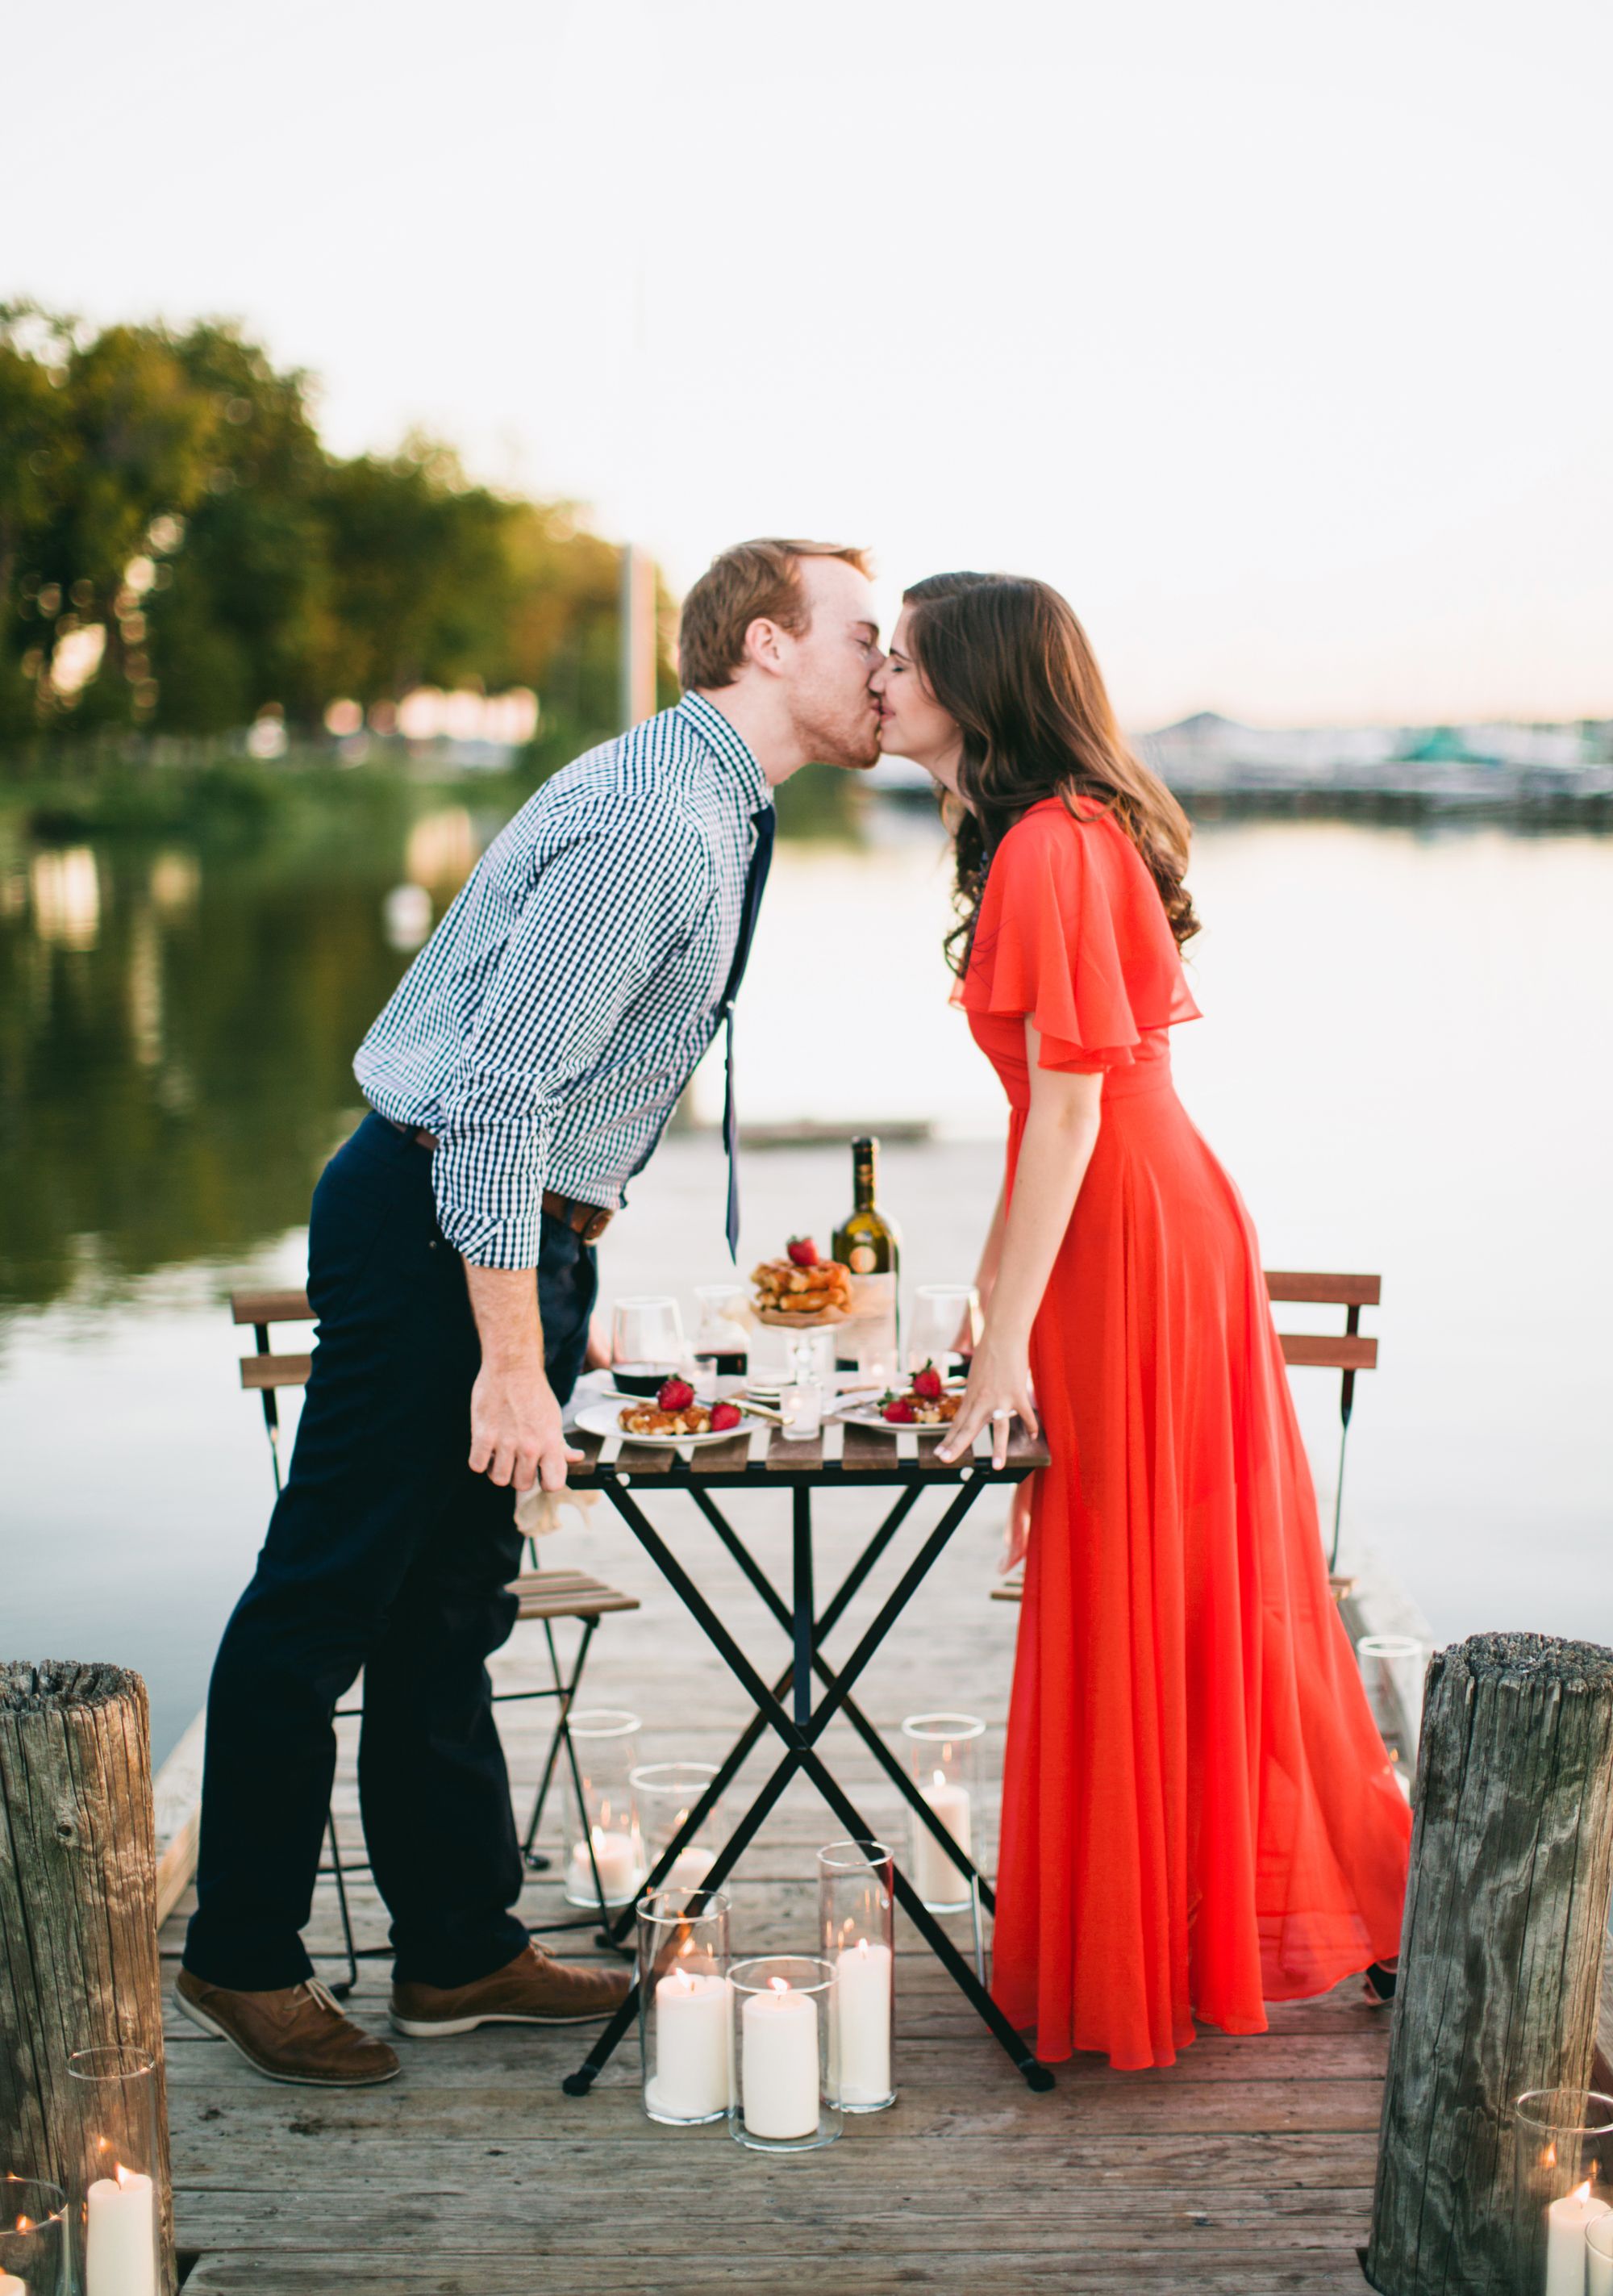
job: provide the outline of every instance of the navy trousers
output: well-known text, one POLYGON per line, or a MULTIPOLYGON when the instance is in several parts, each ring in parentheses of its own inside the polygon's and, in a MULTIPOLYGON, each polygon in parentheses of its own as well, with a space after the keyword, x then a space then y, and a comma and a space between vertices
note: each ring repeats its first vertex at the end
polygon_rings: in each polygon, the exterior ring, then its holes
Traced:
MULTIPOLYGON (((309 1240, 309 1291, 320 1332, 289 1472, 251 1581, 228 1623, 214 1668, 209 1702, 196 1911, 189 1926, 184 1963, 196 1975, 232 1989, 263 1990, 298 1984, 312 1969, 299 1934, 309 1916, 336 1758, 332 1710, 364 1669, 357 1779, 373 1879, 389 1911, 397 1979, 455 1988, 506 1964, 528 1937, 513 1911, 523 1877, 506 1770, 491 1708, 486 1658, 508 1637, 517 1605, 505 1588, 520 1564, 512 1491, 469 1471, 469 1402, 480 1357, 461 1260, 437 1226, 429 1153, 372 1114, 330 1162, 315 1192, 309 1240)), ((544 1218, 538 1280, 548 1377, 563 1401, 581 1370, 597 1282, 594 1254, 565 1224, 544 1218)))

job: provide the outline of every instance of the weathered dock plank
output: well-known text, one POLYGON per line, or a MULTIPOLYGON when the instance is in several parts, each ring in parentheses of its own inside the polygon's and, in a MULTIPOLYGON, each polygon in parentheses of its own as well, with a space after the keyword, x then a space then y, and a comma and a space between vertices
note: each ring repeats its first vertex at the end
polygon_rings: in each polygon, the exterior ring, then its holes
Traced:
MULTIPOLYGON (((389 2087, 348 2093, 302 2091, 260 2081, 225 2047, 170 2016, 168 2062, 177 2213, 182 2246, 199 2251, 190 2296, 820 2296, 1071 2290, 1113 2296, 1360 2296, 1388 2032, 1353 1983, 1314 2002, 1273 2005, 1267 2036, 1234 2038, 1207 2030, 1169 2071, 1124 2075, 1085 2059, 1062 2067, 1052 2095, 1030 2095, 905 1922, 897 1927, 898 2103, 886 2114, 848 2120, 840 2144, 784 2161, 742 2152, 719 2126, 684 2133, 656 2127, 640 2111, 636 2045, 627 2043, 587 2099, 568 2098, 559 2085, 586 2048, 577 2032, 502 2029, 436 2043, 399 2041, 405 2076, 389 2087)), ((718 1759, 749 1715, 742 1697, 602 1505, 586 1529, 544 1542, 543 1567, 582 1567, 642 1597, 643 1611, 605 1621, 590 1662, 585 1703, 629 1707, 644 1717, 641 1759, 718 1759)), ((986 1718, 985 1784, 995 1798, 1018 1610, 988 1601, 1003 1509, 985 1500, 858 1689, 859 1702, 893 1740, 905 1713, 959 1703, 986 1718)), ((804 1949, 813 1934, 812 1854, 835 1830, 809 1787, 790 1789, 734 1877, 736 1948, 804 1949)), ((682 1493, 655 1495, 686 1559, 763 1669, 783 1667, 784 1642, 682 1493)), ((852 1492, 822 1521, 819 1588, 831 1589, 880 1511, 875 1495, 852 1492)), ((831 1757, 873 1824, 898 1823, 897 1800, 851 1731, 834 1725, 831 1757)), ((518 1808, 524 1816, 545 1741, 542 1708, 502 1708, 518 1808)), ((836 1645, 849 1650, 932 1516, 931 1500, 848 1612, 836 1645)), ((784 1568, 788 1505, 769 1492, 733 1502, 769 1567, 784 1568)), ((501 1689, 533 1680, 542 1638, 520 1631, 493 1667, 501 1689)), ((344 1729, 336 1808, 345 1841, 359 1841, 352 1727, 344 1729)), ((350 1891, 360 1949, 385 1945, 386 1911, 363 1877, 350 1891)), ((385 2021, 385 1960, 364 1958, 353 2008, 377 2030, 385 2021)), ((535 1875, 521 1903, 533 1923, 563 1917, 557 1882, 535 1875)), ((316 1953, 340 1949, 334 1903, 323 1888, 308 1935, 316 1953)), ((777 1757, 765 1742, 730 1796, 735 1816, 777 1757)), ((591 1923, 549 1941, 577 1957, 597 1958, 591 1923)), ((188 1892, 164 1932, 165 1966, 176 1967, 188 1892)), ((559 1847, 559 1808, 544 1822, 544 1846, 559 1847)), ((954 1917, 948 1930, 966 1950, 970 1925, 954 1917)))

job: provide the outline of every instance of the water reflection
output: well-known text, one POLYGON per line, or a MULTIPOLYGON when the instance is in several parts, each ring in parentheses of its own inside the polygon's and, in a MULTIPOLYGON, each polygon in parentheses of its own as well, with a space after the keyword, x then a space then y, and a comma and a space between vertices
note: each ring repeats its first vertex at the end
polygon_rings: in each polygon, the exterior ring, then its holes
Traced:
POLYGON ((43 1304, 72 1291, 103 1296, 162 1265, 242 1251, 306 1218, 309 1178, 356 1098, 349 1068, 354 1046, 401 969, 383 929, 382 898, 399 875, 402 837, 377 845, 357 837, 321 859, 300 839, 214 858, 176 848, 154 855, 115 844, 36 851, 26 866, 27 901, 6 903, 0 930, 0 1304, 43 1304))

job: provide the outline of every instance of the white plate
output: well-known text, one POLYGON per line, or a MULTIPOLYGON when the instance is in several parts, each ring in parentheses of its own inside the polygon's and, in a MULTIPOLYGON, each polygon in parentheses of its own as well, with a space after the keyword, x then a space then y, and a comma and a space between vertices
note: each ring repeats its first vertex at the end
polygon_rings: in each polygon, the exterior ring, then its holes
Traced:
POLYGON ((749 1432, 749 1424, 742 1420, 739 1426, 700 1434, 630 1433, 621 1426, 618 1414, 625 1406, 616 1404, 602 1403, 587 1406, 577 1414, 575 1423, 578 1430, 601 1436, 619 1435, 624 1442, 659 1447, 700 1447, 732 1441, 749 1432))

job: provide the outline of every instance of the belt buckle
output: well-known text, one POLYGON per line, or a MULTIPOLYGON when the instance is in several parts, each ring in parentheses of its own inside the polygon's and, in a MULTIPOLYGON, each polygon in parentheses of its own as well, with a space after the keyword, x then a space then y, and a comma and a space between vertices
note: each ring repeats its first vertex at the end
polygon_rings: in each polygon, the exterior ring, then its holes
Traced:
POLYGON ((578 1233, 584 1245, 593 1245, 601 1238, 610 1225, 612 1216, 610 1210, 602 1208, 595 1208, 578 1233))

